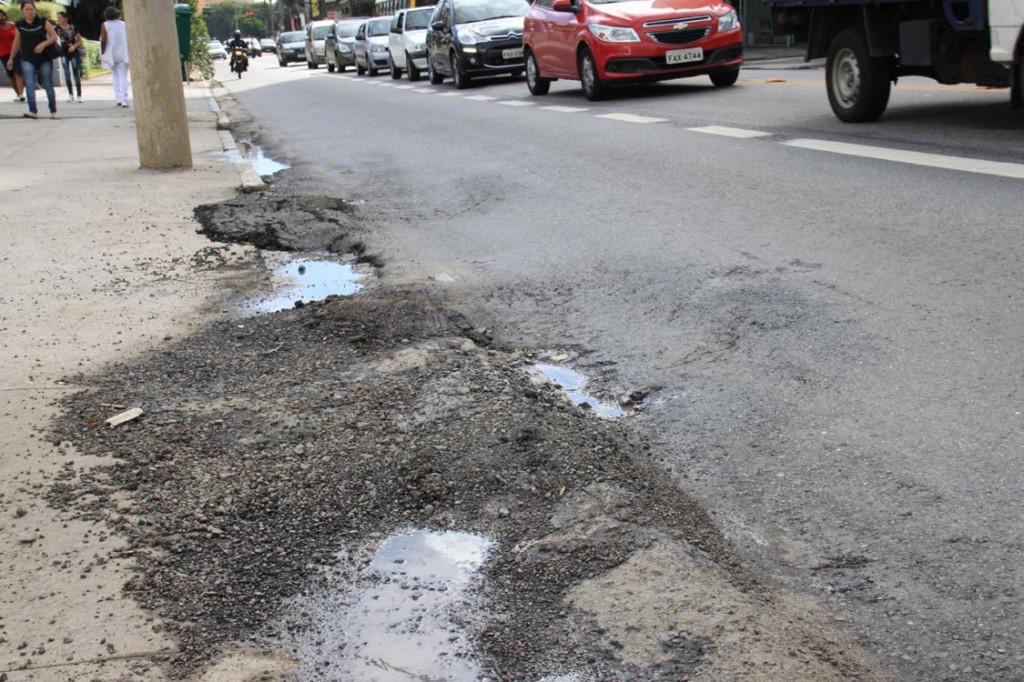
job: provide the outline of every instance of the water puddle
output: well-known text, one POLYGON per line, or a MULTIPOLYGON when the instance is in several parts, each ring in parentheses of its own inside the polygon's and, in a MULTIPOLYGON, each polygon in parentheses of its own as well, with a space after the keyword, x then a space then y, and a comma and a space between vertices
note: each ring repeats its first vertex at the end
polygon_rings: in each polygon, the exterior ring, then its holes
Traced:
POLYGON ((482 674, 481 666, 471 658, 467 633, 451 616, 456 613, 463 619, 468 613, 467 593, 493 542, 485 537, 459 532, 416 531, 389 537, 381 545, 355 581, 338 577, 338 592, 334 599, 321 597, 298 605, 300 611, 313 616, 314 630, 306 633, 298 647, 303 666, 315 671, 318 679, 335 679, 356 682, 406 682, 412 680, 478 680, 482 674), (371 587, 354 596, 349 582, 357 582, 374 581, 371 587))
POLYGON ((621 417, 629 414, 629 410, 617 404, 604 403, 595 397, 584 392, 587 381, 584 376, 564 366, 542 363, 538 363, 527 369, 536 382, 541 383, 548 382, 560 388, 574 405, 593 411, 598 416, 609 418, 621 417))
POLYGON ((264 150, 259 146, 246 141, 238 141, 236 149, 226 150, 225 155, 233 162, 249 162, 260 176, 268 176, 291 167, 279 162, 265 155, 264 150))
POLYGON ((272 276, 275 286, 272 294, 249 302, 243 305, 243 310, 249 314, 265 314, 295 307, 297 302, 306 303, 312 301, 324 300, 329 296, 349 296, 359 291, 365 286, 359 282, 365 277, 351 264, 322 259, 301 257, 288 257, 274 262, 272 276))

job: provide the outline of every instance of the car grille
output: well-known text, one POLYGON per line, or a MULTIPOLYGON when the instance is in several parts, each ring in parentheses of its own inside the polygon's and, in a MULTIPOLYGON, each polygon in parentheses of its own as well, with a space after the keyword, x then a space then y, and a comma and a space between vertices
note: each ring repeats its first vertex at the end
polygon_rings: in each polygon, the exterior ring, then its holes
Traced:
POLYGON ((683 17, 645 22, 643 25, 644 28, 656 28, 660 27, 673 26, 680 23, 686 23, 691 25, 699 23, 710 23, 713 18, 709 15, 699 15, 697 16, 683 17))
POLYGON ((708 35, 710 31, 710 27, 700 27, 698 28, 690 28, 682 30, 675 30, 655 32, 648 32, 647 35, 655 41, 666 44, 679 45, 687 44, 699 41, 708 35))

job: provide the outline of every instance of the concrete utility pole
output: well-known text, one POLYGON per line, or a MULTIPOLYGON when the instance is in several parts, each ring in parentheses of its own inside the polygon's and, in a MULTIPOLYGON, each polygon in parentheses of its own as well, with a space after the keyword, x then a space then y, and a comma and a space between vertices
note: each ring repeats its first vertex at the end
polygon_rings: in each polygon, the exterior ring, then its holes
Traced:
POLYGON ((173 3, 167 0, 125 0, 124 5, 129 51, 130 73, 140 161, 143 168, 163 169, 192 167, 192 157, 181 71, 173 3))

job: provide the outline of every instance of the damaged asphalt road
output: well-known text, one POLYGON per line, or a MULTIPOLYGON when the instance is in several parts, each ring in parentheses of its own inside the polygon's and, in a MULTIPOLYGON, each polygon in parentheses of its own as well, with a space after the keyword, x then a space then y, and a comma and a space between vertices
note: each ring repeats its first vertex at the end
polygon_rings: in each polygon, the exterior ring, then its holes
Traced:
MULTIPOLYGON (((461 633, 438 658, 474 661, 490 680, 678 680, 690 678, 776 680, 880 679, 873 662, 803 599, 779 591, 742 567, 703 509, 674 485, 669 474, 650 459, 646 438, 625 420, 602 419, 572 404, 553 386, 535 384, 527 371, 544 350, 496 347, 485 331, 425 289, 375 287, 354 297, 337 297, 274 314, 219 322, 159 352, 73 381, 85 390, 65 400, 52 437, 109 463, 86 471, 67 465, 64 479, 49 495, 52 504, 88 518, 105 520, 137 562, 137 575, 124 588, 159 617, 180 647, 164 661, 172 678, 198 677, 229 654, 287 661, 265 679, 410 679, 401 659, 362 661, 357 642, 330 645, 317 637, 318 616, 301 608, 301 600, 327 588, 327 570, 355 571, 366 563, 366 551, 391 535, 417 530, 458 531, 486 537, 492 543, 463 603, 450 616, 461 633), (113 404, 142 407, 146 415, 113 430, 103 426, 113 404), (402 671, 389 678, 367 677, 372 670, 402 671)), ((209 235, 276 248, 361 253, 358 212, 336 199, 289 201, 268 192, 197 210, 209 235), (221 226, 252 216, 242 232, 229 236, 221 226)), ((383 265, 363 252, 363 262, 383 265)))

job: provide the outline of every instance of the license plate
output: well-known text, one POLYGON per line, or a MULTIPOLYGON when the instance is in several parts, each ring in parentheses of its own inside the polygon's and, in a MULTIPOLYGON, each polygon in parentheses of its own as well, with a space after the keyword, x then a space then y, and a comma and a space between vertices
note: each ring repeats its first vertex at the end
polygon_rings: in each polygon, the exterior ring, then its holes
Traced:
POLYGON ((672 50, 665 53, 666 64, 681 64, 695 62, 699 62, 703 60, 703 49, 698 47, 688 49, 672 50))
POLYGON ((515 48, 513 49, 506 49, 502 51, 503 59, 507 60, 518 59, 522 59, 524 54, 522 48, 515 48))

